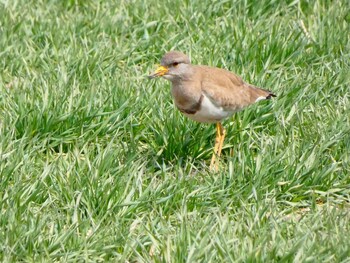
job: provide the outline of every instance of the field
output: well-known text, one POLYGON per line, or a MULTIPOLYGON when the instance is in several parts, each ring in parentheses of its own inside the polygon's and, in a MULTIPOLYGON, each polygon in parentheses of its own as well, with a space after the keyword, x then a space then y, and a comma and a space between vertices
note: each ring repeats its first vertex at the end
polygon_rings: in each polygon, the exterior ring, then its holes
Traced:
POLYGON ((219 1, 199 0, 131 1, 37 0, 1 0, 0 8, 0 261, 7 262, 350 262, 350 1, 309 1, 245 0, 219 1), (154 70, 162 55, 168 50, 179 50, 190 55, 194 64, 205 64, 225 68, 237 73, 248 82, 273 91, 278 98, 261 102, 238 113, 224 122, 227 132, 219 173, 213 173, 208 168, 214 144, 215 125, 199 124, 185 118, 173 105, 169 83, 164 80, 148 80, 145 76, 154 70))

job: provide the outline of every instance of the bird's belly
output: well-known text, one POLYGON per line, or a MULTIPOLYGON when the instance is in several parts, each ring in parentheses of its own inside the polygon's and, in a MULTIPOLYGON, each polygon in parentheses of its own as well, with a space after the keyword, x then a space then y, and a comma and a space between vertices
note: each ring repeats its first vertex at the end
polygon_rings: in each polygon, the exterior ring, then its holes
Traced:
POLYGON ((214 123, 226 118, 232 115, 234 112, 224 110, 222 107, 219 107, 215 105, 204 95, 201 105, 200 109, 195 113, 193 114, 183 113, 184 115, 193 120, 198 122, 209 123, 214 123))

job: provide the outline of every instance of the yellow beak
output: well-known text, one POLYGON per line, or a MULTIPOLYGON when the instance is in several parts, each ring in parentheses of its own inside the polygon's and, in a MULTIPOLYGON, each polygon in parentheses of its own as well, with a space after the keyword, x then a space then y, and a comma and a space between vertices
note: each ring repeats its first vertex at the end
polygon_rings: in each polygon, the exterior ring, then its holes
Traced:
POLYGON ((159 66, 156 70, 155 72, 148 76, 151 79, 165 75, 169 70, 168 67, 163 66, 159 66))

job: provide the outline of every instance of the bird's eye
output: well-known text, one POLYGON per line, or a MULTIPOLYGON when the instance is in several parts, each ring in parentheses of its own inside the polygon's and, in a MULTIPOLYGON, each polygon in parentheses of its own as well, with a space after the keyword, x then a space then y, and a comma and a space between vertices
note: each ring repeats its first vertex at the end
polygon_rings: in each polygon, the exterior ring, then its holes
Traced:
POLYGON ((175 62, 171 65, 174 67, 178 66, 180 64, 177 62, 175 62))

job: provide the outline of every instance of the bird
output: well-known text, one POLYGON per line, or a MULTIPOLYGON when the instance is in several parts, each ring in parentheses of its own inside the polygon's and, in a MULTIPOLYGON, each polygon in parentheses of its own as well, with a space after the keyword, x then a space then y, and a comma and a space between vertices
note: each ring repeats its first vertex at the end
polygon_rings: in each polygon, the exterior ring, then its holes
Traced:
POLYGON ((222 124, 223 120, 231 116, 235 113, 261 100, 267 100, 277 96, 272 92, 244 82, 241 77, 232 72, 225 69, 203 65, 192 65, 189 57, 185 54, 179 51, 169 51, 161 57, 160 65, 153 73, 148 76, 151 79, 161 77, 171 82, 171 92, 175 105, 182 114, 195 121, 202 123, 216 123, 216 135, 213 153, 210 164, 210 169, 214 171, 218 171, 218 158, 220 158, 226 133, 226 131, 222 124))

